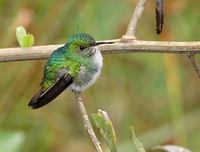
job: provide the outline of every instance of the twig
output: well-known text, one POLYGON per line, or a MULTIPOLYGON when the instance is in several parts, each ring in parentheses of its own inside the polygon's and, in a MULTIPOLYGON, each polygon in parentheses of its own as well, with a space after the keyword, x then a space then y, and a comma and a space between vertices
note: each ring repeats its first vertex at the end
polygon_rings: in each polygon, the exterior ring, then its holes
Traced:
POLYGON ((84 125, 84 126, 86 129, 95 147, 97 151, 98 152, 102 152, 102 149, 100 143, 97 138, 91 124, 88 116, 84 105, 83 102, 82 97, 81 99, 80 93, 74 92, 76 99, 78 103, 79 107, 82 117, 84 125))
POLYGON ((146 0, 138 0, 136 7, 134 11, 130 22, 128 26, 128 28, 126 33, 123 37, 123 39, 127 39, 131 38, 134 39, 135 37, 136 30, 138 23, 139 20, 141 16, 144 9, 144 7, 146 0))
MULTIPOLYGON (((147 41, 133 40, 127 43, 121 43, 120 40, 106 40, 109 41, 117 41, 117 42, 113 44, 109 44, 101 45, 99 47, 103 54, 107 54, 126 53, 161 53, 182 54, 186 54, 192 52, 196 54, 200 54, 200 41, 194 42, 177 42, 157 41, 147 41)), ((36 46, 29 48, 6 48, 0 49, 0 62, 11 61, 31 60, 38 59, 43 59, 48 58, 52 51, 56 49, 62 45, 47 45, 45 46, 36 46)))
POLYGON ((195 58, 195 54, 192 52, 188 53, 187 55, 191 62, 199 78, 200 78, 200 67, 196 59, 195 58))

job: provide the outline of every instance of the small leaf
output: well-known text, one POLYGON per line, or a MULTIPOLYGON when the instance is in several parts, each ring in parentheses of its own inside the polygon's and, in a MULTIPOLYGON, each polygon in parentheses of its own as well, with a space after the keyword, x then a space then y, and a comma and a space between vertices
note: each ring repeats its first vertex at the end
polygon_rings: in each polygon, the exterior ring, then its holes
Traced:
POLYGON ((162 150, 164 152, 193 152, 189 150, 179 146, 171 145, 166 145, 164 146, 157 146, 152 149, 157 150, 162 150))
POLYGON ((113 127, 112 123, 108 115, 105 111, 99 110, 98 113, 94 114, 92 114, 92 117, 96 125, 100 130, 100 132, 102 136, 108 145, 111 151, 111 152, 115 152, 117 151, 116 142, 116 138, 115 131, 113 127))
POLYGON ((25 43, 24 47, 29 47, 33 46, 34 42, 34 36, 31 34, 27 34, 24 38, 24 45, 25 43))
POLYGON ((33 46, 34 42, 34 37, 33 35, 28 33, 27 35, 26 29, 22 26, 20 26, 16 28, 16 35, 18 42, 20 46, 20 47, 24 48, 25 47, 29 47, 33 46))
POLYGON ((144 146, 143 145, 137 138, 135 134, 133 126, 130 127, 132 134, 132 140, 134 144, 134 146, 136 150, 136 152, 145 152, 144 146))
POLYGON ((24 43, 22 42, 25 40, 23 40, 27 33, 26 32, 25 28, 22 26, 18 26, 16 29, 16 35, 18 42, 20 46, 20 47, 24 47, 24 43))

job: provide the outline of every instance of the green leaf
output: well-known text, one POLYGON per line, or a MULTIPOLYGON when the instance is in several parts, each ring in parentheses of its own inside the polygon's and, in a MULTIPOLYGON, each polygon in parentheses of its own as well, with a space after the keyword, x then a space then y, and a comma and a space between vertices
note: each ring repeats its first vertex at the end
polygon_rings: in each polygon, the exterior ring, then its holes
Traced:
POLYGON ((28 33, 24 38, 24 47, 29 47, 33 46, 34 42, 34 36, 33 35, 28 33))
POLYGON ((24 48, 25 47, 29 47, 33 46, 34 42, 34 37, 33 35, 28 33, 27 35, 26 29, 22 26, 18 26, 16 29, 16 35, 18 42, 20 46, 20 47, 24 48))
POLYGON ((132 137, 132 141, 133 141, 136 152, 145 152, 144 146, 143 145, 137 138, 135 134, 133 126, 131 126, 130 129, 131 129, 132 137))
POLYGON ((115 131, 113 127, 112 123, 108 115, 105 111, 99 110, 98 113, 94 114, 92 114, 93 121, 94 121, 96 125, 100 130, 100 132, 102 136, 108 145, 110 149, 111 152, 115 152, 117 151, 116 142, 116 138, 115 131))
POLYGON ((22 145, 24 141, 25 137, 25 135, 21 132, 4 131, 3 131, 1 129, 0 134, 0 151, 3 152, 19 152, 22 145))

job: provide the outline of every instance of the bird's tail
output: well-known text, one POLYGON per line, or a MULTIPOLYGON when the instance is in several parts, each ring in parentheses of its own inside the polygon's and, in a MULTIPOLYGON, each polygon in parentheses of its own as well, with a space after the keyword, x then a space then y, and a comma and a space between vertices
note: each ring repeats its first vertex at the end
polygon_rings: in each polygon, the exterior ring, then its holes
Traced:
POLYGON ((53 86, 46 90, 42 89, 36 94, 33 96, 28 105, 30 107, 34 109, 39 108, 47 104, 57 97, 57 96, 71 84, 73 79, 72 78, 70 75, 66 75, 62 77, 53 85, 53 86))

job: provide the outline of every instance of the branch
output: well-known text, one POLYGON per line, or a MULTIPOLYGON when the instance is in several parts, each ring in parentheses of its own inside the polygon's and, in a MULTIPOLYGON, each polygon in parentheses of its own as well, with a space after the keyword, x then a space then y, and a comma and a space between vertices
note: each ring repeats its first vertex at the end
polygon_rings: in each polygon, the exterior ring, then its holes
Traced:
POLYGON ((198 63, 195 58, 195 54, 192 52, 190 53, 187 54, 187 55, 191 62, 196 72, 200 79, 200 67, 198 63))
POLYGON ((76 99, 78 103, 79 107, 82 117, 84 125, 94 145, 97 151, 98 152, 103 152, 99 141, 98 140, 93 129, 88 116, 84 105, 83 102, 82 97, 81 99, 80 93, 74 92, 76 99))
MULTIPOLYGON (((127 43, 123 42, 120 42, 120 40, 108 40, 106 41, 113 42, 117 42, 112 44, 107 44, 101 45, 99 46, 102 53, 105 54, 127 53, 161 53, 182 54, 187 54, 191 52, 195 54, 200 54, 200 41, 192 42, 177 42, 157 41, 148 41, 132 40, 127 43)), ((38 59, 44 59, 48 58, 51 53, 56 49, 62 45, 47 45, 45 46, 36 46, 29 48, 6 48, 0 49, 0 62, 11 61, 31 60, 38 59)))
POLYGON ((127 32, 126 33, 123 37, 123 39, 131 39, 129 38, 135 39, 136 27, 137 29, 138 22, 143 12, 144 8, 144 7, 146 0, 138 0, 138 2, 134 11, 130 22, 128 26, 127 32))

